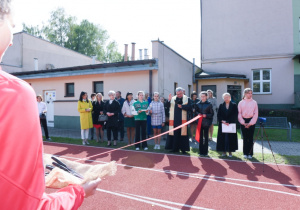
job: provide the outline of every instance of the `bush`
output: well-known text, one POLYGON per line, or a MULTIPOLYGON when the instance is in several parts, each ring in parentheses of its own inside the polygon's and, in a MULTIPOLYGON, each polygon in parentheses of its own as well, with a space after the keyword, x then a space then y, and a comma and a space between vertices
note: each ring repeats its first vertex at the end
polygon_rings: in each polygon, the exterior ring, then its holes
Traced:
POLYGON ((284 110, 280 109, 276 110, 272 109, 259 109, 259 116, 264 117, 287 117, 288 122, 291 122, 293 128, 294 127, 300 128, 300 111, 298 110, 284 110))

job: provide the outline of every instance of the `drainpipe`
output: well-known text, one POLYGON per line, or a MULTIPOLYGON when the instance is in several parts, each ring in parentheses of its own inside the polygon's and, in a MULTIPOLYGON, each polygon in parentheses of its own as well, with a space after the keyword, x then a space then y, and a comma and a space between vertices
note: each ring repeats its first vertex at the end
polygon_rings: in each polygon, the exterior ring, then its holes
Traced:
POLYGON ((152 80, 153 82, 152 75, 152 70, 149 70, 149 96, 152 97, 152 80))

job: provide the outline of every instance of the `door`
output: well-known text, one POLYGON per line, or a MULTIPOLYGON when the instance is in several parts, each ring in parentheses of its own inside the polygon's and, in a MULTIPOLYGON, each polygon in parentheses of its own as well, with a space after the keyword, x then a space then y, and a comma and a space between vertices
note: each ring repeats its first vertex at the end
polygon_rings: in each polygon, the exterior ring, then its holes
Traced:
POLYGON ((54 127, 54 102, 56 99, 56 91, 45 91, 45 97, 44 97, 47 108, 47 123, 48 127, 54 127))
POLYGON ((241 101, 242 98, 241 93, 241 86, 237 85, 227 85, 227 92, 231 94, 231 101, 237 104, 241 101))

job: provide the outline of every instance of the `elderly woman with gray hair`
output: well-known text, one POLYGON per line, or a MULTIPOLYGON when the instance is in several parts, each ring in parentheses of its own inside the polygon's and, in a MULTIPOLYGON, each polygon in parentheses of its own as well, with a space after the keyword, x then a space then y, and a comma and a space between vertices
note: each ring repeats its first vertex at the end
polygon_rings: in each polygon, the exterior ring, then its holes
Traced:
POLYGON ((120 110, 120 105, 118 101, 115 98, 116 92, 111 90, 111 91, 108 92, 109 99, 106 103, 104 107, 104 115, 105 113, 108 117, 108 121, 106 123, 107 133, 107 137, 108 141, 107 146, 111 146, 111 132, 113 132, 114 144, 112 145, 116 146, 116 142, 118 139, 118 114, 120 110))
POLYGON ((231 123, 237 123, 238 113, 238 109, 236 104, 232 102, 231 101, 231 95, 228 93, 224 93, 222 97, 223 97, 224 103, 220 104, 219 107, 217 115, 218 120, 219 124, 218 130, 217 143, 216 150, 223 153, 222 156, 226 156, 226 152, 229 152, 229 157, 232 157, 232 152, 235 152, 238 148, 238 142, 237 133, 223 133, 222 130, 222 124, 226 125, 227 126, 231 123))

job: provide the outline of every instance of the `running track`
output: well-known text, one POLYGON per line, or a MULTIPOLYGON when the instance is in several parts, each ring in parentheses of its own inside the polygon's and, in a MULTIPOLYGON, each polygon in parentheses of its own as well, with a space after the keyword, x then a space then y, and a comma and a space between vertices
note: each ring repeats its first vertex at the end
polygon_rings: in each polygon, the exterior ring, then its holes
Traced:
MULTIPOLYGON (((204 209, 300 209, 300 167, 285 165, 279 165, 280 173, 276 165, 270 164, 265 164, 265 172, 262 172, 262 163, 256 163, 184 156, 138 151, 119 150, 110 154, 106 154, 95 157, 82 162, 89 164, 98 164, 115 160, 118 165, 118 170, 116 175, 103 179, 95 195, 86 199, 80 208, 81 210, 94 209, 204 209)), ((71 160, 75 160, 107 151, 107 148, 94 147, 44 142, 44 149, 45 153, 57 155, 71 160)), ((55 190, 47 188, 46 192, 54 192, 55 190)))

